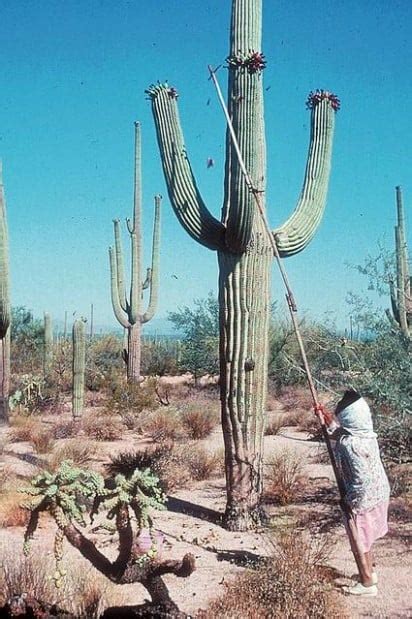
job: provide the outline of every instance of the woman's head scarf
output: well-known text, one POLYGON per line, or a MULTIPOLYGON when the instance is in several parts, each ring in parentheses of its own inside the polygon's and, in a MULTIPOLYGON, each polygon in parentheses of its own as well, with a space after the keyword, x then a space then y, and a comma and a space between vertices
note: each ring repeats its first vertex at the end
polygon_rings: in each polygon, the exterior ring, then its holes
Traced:
POLYGON ((376 436, 373 427, 373 423, 370 409, 366 401, 361 397, 338 412, 337 416, 341 426, 349 433, 353 436, 361 438, 375 438, 376 436))

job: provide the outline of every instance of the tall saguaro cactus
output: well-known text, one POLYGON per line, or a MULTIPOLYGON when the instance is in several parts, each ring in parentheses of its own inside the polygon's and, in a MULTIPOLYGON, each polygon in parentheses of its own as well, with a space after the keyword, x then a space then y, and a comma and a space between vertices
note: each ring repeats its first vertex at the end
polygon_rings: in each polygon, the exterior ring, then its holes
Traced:
POLYGON ((50 371, 52 361, 53 351, 53 332, 52 321, 51 317, 49 313, 44 313, 44 357, 43 361, 44 369, 44 374, 47 375, 50 371))
POLYGON ((11 313, 9 291, 9 264, 8 241, 8 234, 5 199, 2 172, 2 163, 0 159, 0 424, 4 424, 8 422, 8 415, 9 407, 8 403, 10 378, 10 329, 11 313))
POLYGON ((392 306, 393 317, 400 327, 403 333, 407 338, 411 338, 412 320, 412 297, 411 293, 412 281, 409 270, 409 262, 404 211, 402 193, 401 187, 397 185, 396 190, 397 216, 397 224, 395 228, 396 281, 397 282, 390 281, 391 304, 392 306))
MULTIPOLYGON (((171 203, 180 222, 193 239, 218 253, 219 273, 220 340, 220 383, 227 486, 226 527, 242 531, 251 527, 259 517, 259 507, 262 485, 262 458, 267 384, 268 334, 270 299, 270 268, 273 256, 271 244, 256 205, 256 198, 265 209, 266 158, 263 101, 263 73, 266 63, 261 47, 262 0, 233 0, 228 63, 228 110, 246 168, 253 184, 252 191, 247 186, 231 136, 227 131, 223 211, 221 221, 212 216, 201 198, 187 156, 177 109, 177 91, 166 84, 153 85, 147 91, 151 99, 163 167, 171 203)), ((338 98, 326 91, 316 91, 309 96, 308 106, 311 110, 311 135, 303 188, 295 211, 282 227, 274 231, 280 254, 284 258, 303 250, 314 234, 324 211, 329 176, 335 111, 339 106, 338 98)))
POLYGON ((121 239, 120 220, 114 220, 114 233, 115 243, 114 248, 109 248, 111 279, 111 295, 114 314, 121 325, 127 330, 128 338, 127 350, 125 350, 125 359, 127 366, 127 374, 128 382, 140 382, 141 348, 141 326, 152 319, 156 311, 158 295, 160 228, 160 212, 161 196, 155 196, 155 210, 153 230, 152 259, 151 268, 147 269, 146 280, 142 280, 142 246, 141 223, 142 199, 141 164, 141 138, 140 123, 135 122, 135 160, 134 201, 133 220, 127 220, 127 227, 131 242, 131 281, 129 298, 127 298, 125 290, 124 261, 121 239), (143 291, 150 287, 150 293, 148 306, 145 312, 141 310, 143 291))
POLYGON ((73 373, 72 396, 72 413, 75 421, 80 421, 83 412, 84 402, 85 373, 86 355, 86 344, 85 321, 81 319, 74 321, 72 332, 73 358, 73 373))

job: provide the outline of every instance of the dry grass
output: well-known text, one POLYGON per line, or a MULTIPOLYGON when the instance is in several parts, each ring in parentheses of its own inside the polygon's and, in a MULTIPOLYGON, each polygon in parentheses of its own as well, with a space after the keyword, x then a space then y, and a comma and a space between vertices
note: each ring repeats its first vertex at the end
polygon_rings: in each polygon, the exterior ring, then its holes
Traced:
POLYGON ((180 414, 178 410, 174 407, 169 407, 165 408, 161 408, 148 415, 143 427, 146 432, 147 432, 154 442, 159 443, 174 441, 179 439, 184 435, 184 431, 180 414))
POLYGON ((97 451, 97 447, 95 443, 86 439, 68 439, 67 441, 55 447, 49 461, 49 466, 52 471, 57 470, 62 462, 65 460, 72 460, 75 465, 82 466, 88 464, 97 451))
POLYGON ((10 428, 8 434, 9 438, 11 442, 27 442, 31 441, 32 435, 40 429, 41 425, 39 421, 32 418, 28 416, 15 416, 11 418, 10 424, 10 428))
POLYGON ((21 507, 21 504, 24 500, 24 495, 18 492, 14 489, 10 489, 2 493, 0 505, 0 527, 6 528, 9 527, 13 527, 26 526, 29 519, 29 511, 21 507))
POLYGON ((52 557, 43 553, 39 554, 34 553, 26 558, 21 554, 16 554, 15 548, 10 546, 3 549, 0 565, 0 603, 4 604, 11 596, 25 593, 42 602, 50 604, 55 603, 58 608, 68 612, 69 616, 96 619, 100 616, 107 605, 106 598, 106 592, 115 587, 103 577, 88 569, 83 568, 78 565, 74 567, 68 566, 68 573, 63 582, 62 588, 57 590, 54 586, 51 577, 55 569, 52 557))
POLYGON ((267 479, 265 489, 265 499, 273 501, 281 505, 286 505, 292 502, 295 498, 302 479, 303 468, 303 464, 300 456, 293 451, 286 448, 273 457, 267 468, 267 479))
POLYGON ((50 428, 40 426, 32 432, 30 441, 37 453, 41 454, 45 454, 49 452, 52 448, 54 444, 54 440, 50 428))
POLYGON ((53 430, 53 435, 55 439, 65 439, 70 438, 76 435, 78 430, 79 424, 72 419, 70 420, 60 420, 54 425, 53 430))
POLYGON ((273 436, 278 435, 283 428, 287 425, 285 415, 277 413, 271 415, 270 419, 269 419, 265 429, 265 435, 273 436))
POLYGON ((309 543, 307 538, 294 534, 282 536, 276 544, 274 556, 262 561, 256 570, 247 570, 226 586, 225 594, 210 604, 206 611, 202 611, 197 617, 204 619, 213 619, 220 617, 227 619, 283 619, 308 618, 326 619, 349 618, 342 597, 332 590, 329 574, 323 567, 325 556, 324 549, 319 544, 309 543))
POLYGON ((393 464, 392 466, 388 467, 387 472, 391 488, 391 497, 401 497, 412 501, 412 464, 393 464))
POLYGON ((124 432, 124 427, 118 418, 112 417, 106 414, 100 413, 92 413, 84 416, 81 423, 82 428, 88 437, 97 441, 113 441, 121 438, 124 432))
POLYGON ((176 453, 177 457, 181 457, 182 463, 187 466, 191 478, 196 481, 201 481, 222 476, 224 473, 224 453, 222 449, 211 452, 199 445, 191 445, 193 446, 178 449, 176 453))
POLYGON ((206 438, 209 436, 218 423, 218 413, 215 406, 208 403, 203 405, 193 404, 187 405, 184 409, 181 416, 183 426, 186 430, 188 435, 191 439, 198 440, 206 438))

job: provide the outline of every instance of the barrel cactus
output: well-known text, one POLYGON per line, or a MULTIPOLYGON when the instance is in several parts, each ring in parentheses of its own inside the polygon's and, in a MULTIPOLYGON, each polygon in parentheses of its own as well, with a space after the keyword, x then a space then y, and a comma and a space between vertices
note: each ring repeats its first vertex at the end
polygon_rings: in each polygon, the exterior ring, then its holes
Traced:
POLYGON ((160 212, 161 196, 155 196, 155 209, 153 233, 152 258, 152 266, 147 271, 145 281, 142 277, 142 246, 141 223, 142 200, 141 163, 141 136, 140 123, 135 122, 135 168, 133 220, 127 220, 127 227, 131 242, 131 276, 130 295, 128 299, 125 290, 124 261, 121 239, 120 220, 114 220, 114 231, 115 245, 109 249, 111 280, 111 296, 114 313, 118 321, 127 332, 127 346, 124 351, 124 357, 127 367, 127 374, 128 382, 140 383, 141 359, 141 326, 152 319, 156 311, 158 295, 160 228, 160 212), (141 308, 143 291, 150 287, 149 305, 144 313, 141 308))
POLYGON ((409 262, 405 220, 402 192, 401 187, 397 185, 396 190, 397 216, 397 224, 395 227, 395 244, 396 266, 396 279, 390 281, 391 306, 392 306, 393 318, 400 328, 403 334, 409 339, 411 338, 412 320, 412 297, 411 293, 412 285, 412 278, 409 271, 409 262))
POLYGON ((73 358, 73 374, 72 397, 72 413, 75 421, 79 421, 82 415, 84 403, 85 373, 86 353, 86 344, 85 321, 80 319, 74 322, 72 332, 73 358))
POLYGON ((4 189, 2 171, 2 163, 0 159, 0 424, 4 424, 8 422, 8 417, 9 407, 8 403, 9 397, 10 372, 10 328, 11 312, 9 292, 9 266, 8 233, 4 189))
MULTIPOLYGON (((197 187, 184 143, 177 107, 177 91, 166 83, 153 84, 147 91, 151 102, 164 173, 172 206, 180 222, 192 238, 209 249, 217 251, 219 268, 220 354, 220 386, 227 486, 226 526, 231 529, 244 530, 253 527, 259 518, 262 483, 262 458, 267 384, 268 334, 270 303, 270 272, 273 256, 271 241, 256 207, 256 199, 265 209, 266 157, 263 100, 263 76, 266 66, 266 60, 261 50, 262 0, 233 0, 228 61, 228 110, 247 171, 253 183, 253 188, 248 187, 233 141, 227 131, 224 191, 224 202, 220 221, 213 216, 206 206, 197 187)), ((338 98, 327 90, 316 90, 310 94, 307 103, 311 116, 310 144, 303 186, 296 208, 289 219, 273 233, 281 257, 287 257, 302 251, 313 237, 321 220, 325 205, 330 168, 335 111, 340 107, 338 98)))

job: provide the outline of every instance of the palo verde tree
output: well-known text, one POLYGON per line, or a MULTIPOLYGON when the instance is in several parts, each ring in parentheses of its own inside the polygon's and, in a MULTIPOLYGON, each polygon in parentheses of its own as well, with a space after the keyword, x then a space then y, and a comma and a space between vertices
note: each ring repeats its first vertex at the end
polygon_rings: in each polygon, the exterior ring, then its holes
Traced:
POLYGON ((0 424, 8 423, 10 372, 10 332, 11 310, 9 292, 9 264, 8 241, 8 233, 6 213, 6 208, 2 172, 2 163, 0 159, 0 424))
POLYGON ((412 298, 411 293, 412 279, 409 272, 409 262, 404 211, 401 186, 396 186, 397 216, 397 224, 395 227, 395 244, 396 266, 396 279, 390 281, 390 290, 393 318, 400 328, 405 337, 411 338, 412 320, 412 298))
POLYGON ((140 379, 141 355, 141 326, 152 319, 156 310, 158 295, 159 261, 160 229, 160 210, 161 196, 155 196, 155 208, 152 251, 152 267, 147 269, 146 279, 142 281, 142 245, 141 222, 142 199, 141 164, 141 138, 140 123, 135 122, 135 167, 133 220, 127 219, 127 227, 131 242, 131 281, 129 298, 127 298, 125 287, 124 262, 119 219, 114 221, 114 233, 115 243, 114 248, 109 248, 111 279, 111 294, 113 310, 118 321, 127 331, 128 336, 127 347, 124 351, 124 357, 127 367, 127 377, 129 382, 139 383, 140 379), (143 290, 150 288, 149 306, 145 312, 141 310, 143 290))
MULTIPOLYGON (((252 187, 247 183, 231 136, 227 131, 224 200, 221 222, 214 217, 203 202, 192 172, 184 142, 177 109, 177 90, 165 84, 152 85, 147 91, 151 99, 164 173, 172 206, 180 222, 192 238, 209 249, 217 251, 219 268, 220 356, 220 381, 227 487, 226 526, 234 531, 251 528, 259 518, 262 483, 262 457, 267 383, 268 333, 270 309, 270 271, 273 255, 271 240, 256 205, 257 199, 265 209, 266 161, 263 98, 263 73, 266 63, 261 47, 262 0, 233 0, 228 61, 228 110, 247 171, 252 181, 252 187)), ((339 106, 337 96, 322 90, 310 94, 307 104, 311 111, 311 132, 308 158, 303 186, 295 211, 282 227, 274 231, 280 255, 286 257, 302 251, 313 237, 323 214, 329 178, 335 112, 339 106)))

